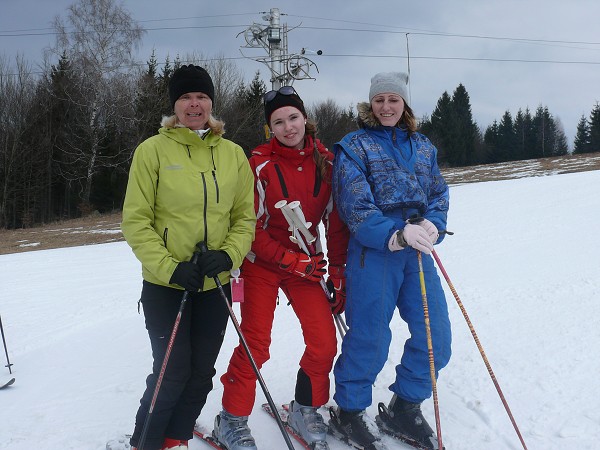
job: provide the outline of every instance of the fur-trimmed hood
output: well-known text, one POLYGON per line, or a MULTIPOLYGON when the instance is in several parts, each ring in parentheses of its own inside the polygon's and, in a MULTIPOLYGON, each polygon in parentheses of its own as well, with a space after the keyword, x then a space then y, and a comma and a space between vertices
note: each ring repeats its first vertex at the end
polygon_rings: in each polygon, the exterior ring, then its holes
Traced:
POLYGON ((369 127, 370 128, 381 126, 381 124, 375 117, 372 110, 371 106, 369 102, 359 102, 357 105, 357 111, 358 115, 357 120, 358 126, 361 128, 369 127))

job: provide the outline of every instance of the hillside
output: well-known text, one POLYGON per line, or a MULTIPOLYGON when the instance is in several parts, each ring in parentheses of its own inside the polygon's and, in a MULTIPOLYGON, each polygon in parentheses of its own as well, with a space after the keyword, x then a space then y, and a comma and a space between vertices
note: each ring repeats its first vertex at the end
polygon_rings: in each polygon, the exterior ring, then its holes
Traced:
MULTIPOLYGON (((117 211, 109 214, 97 215, 49 224, 28 229, 6 230, 0 230, 0 254, 6 254, 54 248, 70 247, 93 244, 113 242, 124 240, 120 230, 121 212, 117 211)), ((448 183, 452 186, 470 183, 552 175, 595 170, 600 170, 600 152, 584 155, 554 157, 531 160, 448 169, 442 171, 448 183)))
MULTIPOLYGON (((600 197, 591 192, 600 182, 600 170, 554 176, 539 176, 499 182, 470 183, 452 186, 450 220, 454 233, 435 249, 467 314, 529 450, 599 450, 600 422, 598 403, 600 360, 596 355, 600 336, 596 318, 600 316, 599 243, 582 230, 594 230, 600 220, 600 197), (575 223, 564 212, 584 210, 575 223)), ((0 292, 0 308, 15 384, 0 392, 0 450, 105 450, 107 441, 132 432, 134 418, 152 361, 144 316, 138 308, 141 284, 140 264, 124 241, 103 245, 93 245, 0 255, 3 279, 9 280, 0 292)), ((459 306, 447 282, 443 280, 452 328, 452 360, 441 372, 437 383, 442 440, 448 450, 523 450, 459 306)), ((260 370, 275 403, 287 402, 294 396, 294 382, 304 347, 302 329, 283 291, 276 309, 269 360, 260 370)), ((390 401, 389 386, 394 378, 409 331, 397 313, 392 320, 392 340, 387 361, 373 385, 373 403, 366 409, 370 417, 377 415, 377 403, 390 401)), ((222 405, 223 384, 219 381, 240 338, 230 323, 215 369, 214 385, 197 423, 208 431, 222 405)), ((274 421, 260 410, 260 404, 267 400, 259 387, 249 424, 261 450, 281 450, 285 446, 274 421)), ((433 426, 435 413, 432 398, 423 403, 423 412, 433 426)), ((330 450, 350 450, 346 445, 331 439, 330 450)), ((190 442, 190 450, 207 450, 198 440, 190 442)), ((0 382, 11 376, 6 368, 0 366, 0 382)), ((237 319, 242 320, 239 303, 233 305, 237 319)), ((390 450, 401 448, 384 437, 390 450)), ((0 365, 5 365, 4 353, 0 354, 0 365)))

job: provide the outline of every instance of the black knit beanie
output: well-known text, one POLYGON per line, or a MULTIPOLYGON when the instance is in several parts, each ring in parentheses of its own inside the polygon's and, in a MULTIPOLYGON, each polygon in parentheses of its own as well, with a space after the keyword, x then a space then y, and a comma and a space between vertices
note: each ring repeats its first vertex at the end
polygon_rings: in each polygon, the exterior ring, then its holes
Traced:
POLYGON ((214 86, 211 77, 204 68, 190 64, 182 66, 175 70, 169 82, 169 95, 172 109, 181 95, 191 92, 201 92, 207 95, 210 99, 214 101, 214 86))
POLYGON ((278 92, 273 99, 269 102, 265 103, 264 107, 265 117, 267 125, 270 125, 270 118, 273 112, 281 107, 290 106, 297 108, 305 117, 307 116, 302 99, 298 95, 294 94, 288 95, 284 95, 278 92))

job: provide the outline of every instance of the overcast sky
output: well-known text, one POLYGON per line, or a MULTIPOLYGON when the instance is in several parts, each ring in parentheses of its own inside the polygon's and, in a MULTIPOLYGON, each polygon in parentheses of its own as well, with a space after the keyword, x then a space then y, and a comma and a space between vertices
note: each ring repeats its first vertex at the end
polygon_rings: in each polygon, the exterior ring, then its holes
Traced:
MULTIPOLYGON (((242 33, 253 23, 266 27, 263 14, 273 8, 280 9, 282 22, 294 29, 288 33, 288 53, 298 53, 303 48, 313 51, 322 50, 322 55, 307 53, 319 69, 309 72, 317 79, 297 81, 293 84, 307 104, 331 98, 344 108, 367 99, 371 75, 383 71, 411 71, 410 102, 418 117, 431 114, 444 90, 451 95, 460 82, 465 86, 470 96, 474 118, 483 130, 508 109, 514 117, 519 108, 534 111, 541 103, 562 122, 571 147, 579 119, 584 114, 587 118, 600 97, 600 2, 596 0, 496 0, 413 1, 283 0, 270 2, 249 0, 200 1, 196 0, 159 1, 149 0, 128 0, 122 3, 147 31, 137 57, 142 62, 147 61, 154 47, 159 62, 195 51, 204 55, 232 57, 249 82, 258 69, 270 89, 270 73, 268 67, 251 59, 244 59, 240 50, 249 57, 267 56, 264 50, 240 49, 246 43, 242 33)), ((13 61, 18 52, 34 65, 41 60, 43 49, 55 43, 50 23, 57 14, 65 18, 67 9, 75 0, 0 0, 0 55, 13 61)))

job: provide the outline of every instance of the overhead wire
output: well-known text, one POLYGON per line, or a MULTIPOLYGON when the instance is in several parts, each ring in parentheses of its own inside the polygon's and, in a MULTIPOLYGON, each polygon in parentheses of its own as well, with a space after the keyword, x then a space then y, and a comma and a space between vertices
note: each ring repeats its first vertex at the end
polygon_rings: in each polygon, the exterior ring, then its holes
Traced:
MULTIPOLYGON (((551 45, 577 45, 600 46, 600 42, 573 40, 527 38, 504 36, 493 36, 470 34, 450 33, 419 29, 393 25, 387 25, 375 23, 281 13, 282 16, 295 17, 302 19, 318 20, 368 26, 378 28, 356 28, 297 25, 298 29, 344 32, 380 33, 429 36, 506 41, 520 43, 551 45)), ((600 61, 547 59, 505 58, 419 55, 412 54, 410 58, 414 60, 441 60, 520 63, 581 65, 600 65, 600 61)), ((0 38, 54 35, 58 33, 51 28, 28 29, 5 31, 0 30, 0 38)), ((245 24, 218 25, 203 25, 167 26, 160 27, 144 28, 145 31, 159 31, 197 29, 241 28, 249 26, 245 24)), ((348 53, 334 53, 326 52, 320 58, 385 58, 406 59, 409 57, 403 55, 348 53)), ((178 20, 209 19, 224 17, 245 16, 254 15, 258 13, 238 13, 172 18, 151 19, 136 21, 138 23, 161 22, 178 20)), ((221 56, 216 58, 207 58, 206 62, 220 59, 231 60, 245 59, 241 56, 233 57, 225 57, 221 56)), ((147 63, 132 63, 129 67, 143 66, 147 63)), ((41 74, 44 72, 36 72, 32 71, 31 74, 41 74)), ((267 12, 260 12, 257 14, 264 14, 267 12)))

